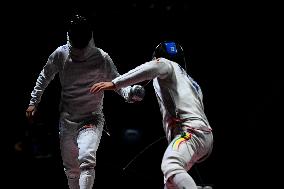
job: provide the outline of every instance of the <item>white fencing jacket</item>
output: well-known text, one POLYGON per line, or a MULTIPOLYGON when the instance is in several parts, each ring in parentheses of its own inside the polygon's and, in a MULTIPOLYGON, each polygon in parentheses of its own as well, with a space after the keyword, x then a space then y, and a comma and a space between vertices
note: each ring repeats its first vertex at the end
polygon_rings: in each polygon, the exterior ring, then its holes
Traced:
POLYGON ((177 121, 181 122, 181 125, 191 129, 201 130, 210 132, 211 128, 205 114, 203 104, 203 95, 200 87, 186 72, 179 64, 163 58, 159 58, 145 63, 116 78, 112 81, 115 85, 117 89, 147 80, 153 80, 153 84, 163 120, 163 126, 169 141, 173 133, 173 122, 177 123, 177 121))
MULTIPOLYGON (((31 95, 30 105, 37 105, 40 101, 43 93, 50 81, 54 78, 55 74, 59 73, 60 82, 62 88, 61 92, 60 111, 69 113, 71 117, 82 118, 87 117, 94 113, 102 114, 104 93, 100 92, 92 95, 89 91, 92 85, 95 83, 103 81, 110 81, 119 76, 117 69, 109 55, 101 49, 96 47, 92 38, 89 43, 88 46, 81 50, 73 48, 69 42, 65 45, 59 47, 49 56, 48 60, 39 75, 31 95)), ((131 87, 127 87, 117 91, 127 102, 131 87)))

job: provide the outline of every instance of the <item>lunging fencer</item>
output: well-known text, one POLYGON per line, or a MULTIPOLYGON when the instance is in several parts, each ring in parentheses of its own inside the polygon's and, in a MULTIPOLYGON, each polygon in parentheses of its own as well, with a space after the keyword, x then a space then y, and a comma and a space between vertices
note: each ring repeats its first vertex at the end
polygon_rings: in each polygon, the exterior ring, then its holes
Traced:
MULTIPOLYGON (((101 138, 104 125, 103 103, 104 93, 101 91, 95 94, 90 93, 90 89, 94 83, 102 81, 110 81, 119 76, 117 69, 109 55, 104 51, 96 46, 94 42, 92 26, 84 16, 80 15, 75 15, 68 21, 67 40, 67 44, 58 47, 49 57, 38 77, 34 88, 31 93, 31 98, 26 113, 27 119, 32 119, 37 109, 43 93, 48 85, 58 72, 59 75, 61 87, 61 97, 59 109, 60 113, 59 127, 60 147, 64 170, 68 180, 69 189, 92 189, 94 183, 96 162, 96 154, 101 138)), ((144 88, 138 85, 119 88, 115 91, 124 98, 128 102, 138 101, 143 100, 144 88)))
POLYGON ((153 80, 153 85, 162 116, 163 128, 168 142, 168 146, 164 154, 161 165, 165 183, 164 189, 197 189, 195 180, 187 173, 195 163, 203 161, 211 154, 213 147, 213 135, 211 127, 205 114, 203 103, 203 95, 200 87, 194 79, 187 73, 185 56, 181 45, 174 41, 164 41, 157 46, 154 51, 152 60, 140 65, 126 73, 116 78, 111 81, 101 82, 93 85, 91 89, 92 93, 97 94, 104 90, 117 90, 123 87, 129 86, 147 80, 153 80))

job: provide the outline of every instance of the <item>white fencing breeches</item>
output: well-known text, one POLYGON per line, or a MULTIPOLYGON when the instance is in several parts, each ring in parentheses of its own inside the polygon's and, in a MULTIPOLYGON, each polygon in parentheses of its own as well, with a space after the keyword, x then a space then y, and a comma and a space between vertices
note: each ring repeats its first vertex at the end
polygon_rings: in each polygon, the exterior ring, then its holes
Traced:
POLYGON ((96 156, 96 152, 98 148, 100 141, 103 129, 103 121, 96 124, 92 123, 85 124, 72 122, 64 117, 60 119, 60 145, 62 160, 63 160, 64 170, 68 180, 68 184, 70 189, 92 189, 95 177, 96 156))
POLYGON ((187 172, 194 164, 200 160, 200 158, 205 157, 210 154, 213 146, 213 137, 212 133, 197 132, 195 133, 187 133, 187 136, 177 135, 171 142, 168 146, 163 157, 161 168, 164 175, 165 183, 165 189, 196 189, 197 187, 193 179, 187 172))

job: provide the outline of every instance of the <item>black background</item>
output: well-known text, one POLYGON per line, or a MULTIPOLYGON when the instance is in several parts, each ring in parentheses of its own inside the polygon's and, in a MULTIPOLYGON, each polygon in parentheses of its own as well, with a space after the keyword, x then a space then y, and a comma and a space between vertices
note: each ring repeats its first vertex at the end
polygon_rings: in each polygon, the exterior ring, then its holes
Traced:
MULTIPOLYGON (((150 59, 154 48, 163 39, 178 39, 183 46, 189 65, 189 72, 203 89, 205 110, 214 133, 214 151, 208 160, 195 166, 190 172, 198 184, 208 184, 218 188, 270 188, 281 185, 280 174, 282 144, 281 137, 283 107, 283 81, 281 65, 283 60, 280 54, 282 48, 281 23, 279 5, 275 4, 237 2, 233 3, 215 2, 214 3, 177 1, 115 2, 108 1, 98 2, 67 3, 59 6, 58 2, 23 3, 9 4, 6 13, 2 15, 2 59, 1 90, 3 107, 2 120, 3 168, 4 180, 10 188, 67 188, 67 185, 59 153, 57 126, 60 86, 57 76, 50 84, 44 94, 39 108, 38 123, 30 126, 25 119, 25 113, 35 81, 50 53, 57 47, 66 42, 66 33, 64 29, 64 22, 73 11, 81 12, 91 19, 95 32, 95 44, 109 53, 121 74, 150 59), (37 158, 38 155, 51 154, 49 158, 37 158), (33 151, 34 144, 39 144, 39 151, 33 151), (15 147, 22 143, 20 150, 15 147)), ((150 83, 146 88, 145 101, 134 104, 126 104, 119 95, 109 91, 105 93, 104 109, 107 125, 111 133, 111 138, 104 133, 97 156, 97 166, 95 188, 163 188, 163 179, 160 170, 160 162, 166 146, 165 140, 160 140, 143 153, 123 172, 123 167, 148 145, 163 135, 160 112, 150 83), (139 130, 140 136, 129 143, 124 136, 126 129, 139 130)))

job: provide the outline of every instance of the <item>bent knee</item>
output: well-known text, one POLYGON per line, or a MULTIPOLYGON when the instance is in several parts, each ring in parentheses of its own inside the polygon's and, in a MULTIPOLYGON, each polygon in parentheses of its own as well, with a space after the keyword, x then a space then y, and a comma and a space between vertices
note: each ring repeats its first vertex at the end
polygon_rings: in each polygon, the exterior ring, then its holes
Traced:
POLYGON ((96 158, 91 156, 86 157, 81 159, 79 159, 80 164, 80 168, 81 170, 88 169, 93 169, 96 165, 96 158))
POLYGON ((161 165, 161 169, 166 180, 174 175, 178 173, 185 172, 186 172, 186 163, 176 159, 177 160, 173 159, 170 159, 172 160, 167 159, 167 161, 163 161, 161 165))

